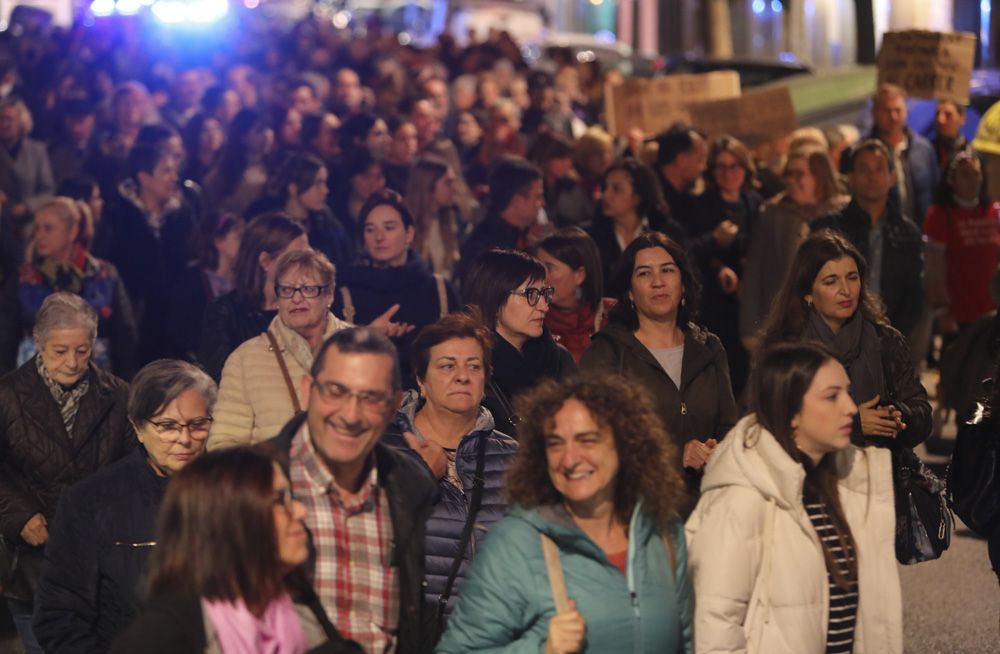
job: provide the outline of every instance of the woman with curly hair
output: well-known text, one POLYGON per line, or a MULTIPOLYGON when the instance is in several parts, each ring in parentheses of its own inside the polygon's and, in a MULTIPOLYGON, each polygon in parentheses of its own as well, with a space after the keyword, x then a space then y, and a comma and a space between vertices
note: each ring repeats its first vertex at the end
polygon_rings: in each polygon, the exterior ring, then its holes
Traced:
POLYGON ((506 517, 494 526, 467 579, 437 652, 515 651, 557 653, 586 651, 691 652, 693 599, 687 575, 686 546, 680 518, 685 488, 676 462, 678 457, 645 391, 616 376, 592 375, 573 378, 561 384, 548 380, 518 402, 518 413, 525 419, 519 431, 520 449, 509 471, 507 489, 511 507, 506 517))

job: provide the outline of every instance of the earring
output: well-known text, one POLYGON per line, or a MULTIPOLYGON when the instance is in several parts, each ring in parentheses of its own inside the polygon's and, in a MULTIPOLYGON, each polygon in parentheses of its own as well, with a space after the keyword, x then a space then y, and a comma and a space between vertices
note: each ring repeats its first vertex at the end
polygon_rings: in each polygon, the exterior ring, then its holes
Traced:
POLYGON ((805 301, 807 308, 811 308, 813 303, 812 302, 810 299, 805 299, 805 301))
POLYGON ((680 303, 681 308, 686 306, 686 297, 684 296, 682 296, 680 303))

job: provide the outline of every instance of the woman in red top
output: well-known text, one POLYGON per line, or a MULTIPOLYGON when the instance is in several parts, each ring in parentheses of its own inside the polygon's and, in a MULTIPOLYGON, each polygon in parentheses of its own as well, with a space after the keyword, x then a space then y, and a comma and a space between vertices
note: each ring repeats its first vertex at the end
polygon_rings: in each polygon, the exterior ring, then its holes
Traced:
POLYGON ((945 335, 954 333, 976 321, 997 307, 990 293, 990 283, 998 263, 998 246, 1000 242, 1000 203, 989 203, 984 194, 981 162, 973 153, 965 151, 957 154, 949 166, 938 197, 929 209, 924 225, 927 243, 926 260, 926 280, 931 306, 938 319, 938 327, 945 335))
POLYGON ((590 345, 591 336, 606 324, 607 313, 615 302, 612 298, 603 298, 603 284, 600 254, 592 238, 579 227, 567 227, 542 240, 538 246, 537 257, 546 268, 546 284, 553 288, 554 292, 545 323, 559 343, 568 349, 578 364, 583 351, 590 345))

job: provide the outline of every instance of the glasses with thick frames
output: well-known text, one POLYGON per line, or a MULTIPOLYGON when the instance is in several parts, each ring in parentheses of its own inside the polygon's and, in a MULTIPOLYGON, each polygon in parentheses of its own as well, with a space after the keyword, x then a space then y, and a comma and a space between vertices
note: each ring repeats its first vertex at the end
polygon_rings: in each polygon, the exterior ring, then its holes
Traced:
POLYGON ((313 299, 318 297, 324 293, 329 285, 314 285, 292 286, 276 284, 274 288, 275 293, 278 298, 289 299, 293 297, 298 291, 304 299, 313 299))
POLYGON ((540 299, 544 297, 547 304, 551 304, 555 289, 552 287, 544 287, 540 288, 534 287, 528 287, 522 290, 516 290, 510 291, 510 294, 520 296, 525 298, 529 306, 533 307, 537 305, 540 299))

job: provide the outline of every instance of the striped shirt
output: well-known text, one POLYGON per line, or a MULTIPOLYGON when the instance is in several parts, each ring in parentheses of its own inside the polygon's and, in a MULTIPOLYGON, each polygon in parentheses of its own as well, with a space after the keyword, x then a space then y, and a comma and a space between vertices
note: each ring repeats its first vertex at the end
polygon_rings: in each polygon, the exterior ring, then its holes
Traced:
POLYGON ((294 497, 305 505, 306 513, 305 522, 311 533, 316 551, 314 588, 330 619, 345 638, 357 641, 368 654, 385 654, 395 651, 400 599, 398 572, 392 564, 393 530, 386 492, 378 486, 377 470, 374 465, 360 492, 354 497, 344 498, 336 487, 332 474, 319 459, 308 433, 308 423, 304 424, 293 438, 290 453, 290 479, 294 497))
MULTIPOLYGON (((849 589, 845 590, 836 584, 832 576, 828 574, 829 592, 829 613, 825 654, 850 654, 853 650, 858 601, 858 585, 856 580, 851 582, 849 589)), ((849 562, 854 556, 853 548, 848 545, 848 552, 844 551, 824 503, 816 497, 805 496, 804 500, 807 514, 820 539, 831 553, 835 564, 839 570, 846 574, 849 569, 849 562)))

